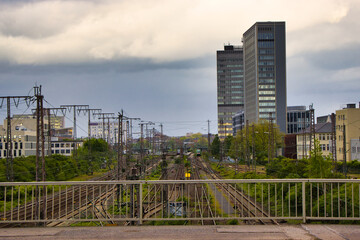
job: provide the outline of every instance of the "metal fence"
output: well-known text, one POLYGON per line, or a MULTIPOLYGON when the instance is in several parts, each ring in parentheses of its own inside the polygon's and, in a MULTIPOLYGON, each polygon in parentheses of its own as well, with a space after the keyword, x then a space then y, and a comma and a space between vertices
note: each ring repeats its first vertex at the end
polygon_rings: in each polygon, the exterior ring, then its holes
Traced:
POLYGON ((260 221, 264 223, 275 223, 279 220, 300 220, 304 222, 308 220, 360 220, 360 180, 320 179, 264 179, 260 180, 204 180, 114 181, 84 182, 54 182, 0 183, 0 225, 23 223, 42 223, 48 226, 54 226, 84 222, 94 222, 102 224, 128 224, 137 223, 141 224, 145 221, 189 221, 193 223, 213 224, 226 220, 233 220, 260 221))

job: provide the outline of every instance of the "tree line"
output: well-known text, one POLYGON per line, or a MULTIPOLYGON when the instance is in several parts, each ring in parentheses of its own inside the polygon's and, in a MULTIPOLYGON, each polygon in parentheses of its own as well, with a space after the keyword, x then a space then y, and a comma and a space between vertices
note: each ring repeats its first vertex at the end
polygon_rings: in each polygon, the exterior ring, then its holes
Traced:
MULTIPOLYGON (((90 175, 102 168, 110 168, 115 155, 106 142, 102 139, 91 139, 86 141, 85 141, 82 147, 78 148, 76 156, 67 156, 56 154, 45 157, 45 161, 46 181, 65 181, 80 175, 86 174, 90 175)), ((13 166, 14 182, 30 182, 36 180, 36 156, 26 156, 28 157, 21 156, 13 159, 13 166)), ((7 181, 6 176, 6 158, 2 158, 0 161, 0 181, 5 182, 7 181)))

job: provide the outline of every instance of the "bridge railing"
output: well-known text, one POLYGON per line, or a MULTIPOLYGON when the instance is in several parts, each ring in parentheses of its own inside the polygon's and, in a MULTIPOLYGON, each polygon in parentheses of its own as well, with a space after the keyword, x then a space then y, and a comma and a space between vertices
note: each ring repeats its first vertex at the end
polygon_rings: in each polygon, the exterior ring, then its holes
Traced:
POLYGON ((230 220, 260 221, 264 223, 293 219, 305 222, 311 220, 360 220, 360 180, 328 179, 249 179, 245 180, 170 180, 148 181, 143 180, 133 181, 65 182, 6 182, 0 183, 0 225, 23 223, 41 223, 51 226, 66 224, 75 224, 81 222, 94 222, 102 224, 125 224, 140 223, 152 221, 190 221, 194 223, 217 223, 230 220))

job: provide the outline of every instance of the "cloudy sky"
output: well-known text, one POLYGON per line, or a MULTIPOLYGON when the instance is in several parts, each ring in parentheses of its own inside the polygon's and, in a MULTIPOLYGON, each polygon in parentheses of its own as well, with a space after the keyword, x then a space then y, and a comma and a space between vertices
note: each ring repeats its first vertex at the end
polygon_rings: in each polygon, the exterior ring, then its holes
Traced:
MULTIPOLYGON (((128 116, 164 123, 164 132, 169 135, 180 135, 189 132, 207 132, 207 119, 211 120, 211 131, 216 133, 216 50, 222 49, 224 44, 240 44, 242 35, 255 21, 286 21, 287 36, 287 93, 288 105, 308 105, 313 103, 317 116, 331 113, 348 102, 360 102, 360 1, 354 0, 195 0, 0 0, 0 96, 27 95, 34 84, 42 85, 46 101, 54 107, 64 104, 89 104, 91 108, 101 108, 105 112, 117 112, 123 109, 128 116)), ((13 111, 26 112, 26 106, 20 106, 13 111)), ((6 109, 1 108, 0 119, 5 117, 6 109)), ((86 135, 86 131, 78 130, 78 135, 86 135)))

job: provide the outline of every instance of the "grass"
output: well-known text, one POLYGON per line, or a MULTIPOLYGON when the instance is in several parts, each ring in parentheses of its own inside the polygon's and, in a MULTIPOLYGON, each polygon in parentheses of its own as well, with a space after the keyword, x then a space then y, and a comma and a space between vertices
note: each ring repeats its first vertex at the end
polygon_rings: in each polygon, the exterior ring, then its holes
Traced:
POLYGON ((66 181, 88 181, 92 179, 92 178, 99 177, 103 175, 109 170, 106 169, 104 169, 98 172, 94 172, 93 175, 88 175, 86 174, 78 176, 68 180, 66 181))

